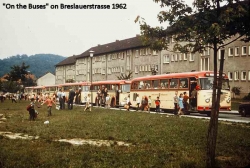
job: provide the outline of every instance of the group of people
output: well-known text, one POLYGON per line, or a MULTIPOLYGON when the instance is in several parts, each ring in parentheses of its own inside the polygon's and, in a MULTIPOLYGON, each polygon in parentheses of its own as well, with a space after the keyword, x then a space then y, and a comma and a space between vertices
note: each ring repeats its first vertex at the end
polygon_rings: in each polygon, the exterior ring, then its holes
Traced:
POLYGON ((111 105, 108 103, 106 103, 106 99, 110 100, 109 99, 108 90, 107 88, 103 86, 101 90, 100 87, 97 92, 97 96, 96 97, 97 101, 95 102, 97 102, 97 106, 106 105, 111 105))
MULTIPOLYGON (((141 100, 138 93, 137 95, 136 100, 136 111, 140 110, 143 111, 148 111, 149 113, 152 103, 152 101, 151 96, 147 97, 148 96, 143 96, 141 100)), ((155 99, 156 110, 155 110, 156 112, 160 112, 160 100, 158 96, 156 100, 155 99)), ((131 104, 132 106, 130 99, 130 95, 128 95, 126 105, 124 106, 127 111, 129 111, 131 104)))
POLYGON ((174 113, 176 115, 180 115, 187 114, 190 109, 190 108, 194 110, 196 110, 192 108, 195 108, 197 104, 197 91, 195 87, 194 89, 191 93, 191 96, 189 97, 186 92, 182 93, 180 93, 179 97, 178 94, 177 90, 175 93, 174 100, 174 110, 175 108, 174 113), (189 105, 188 100, 190 100, 190 104, 189 105))

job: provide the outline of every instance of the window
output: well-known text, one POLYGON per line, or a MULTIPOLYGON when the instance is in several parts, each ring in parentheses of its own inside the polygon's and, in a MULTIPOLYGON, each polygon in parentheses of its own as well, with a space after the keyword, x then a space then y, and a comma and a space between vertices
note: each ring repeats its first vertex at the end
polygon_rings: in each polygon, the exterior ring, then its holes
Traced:
MULTIPOLYGON (((218 51, 218 58, 220 61, 222 53, 224 52, 225 53, 225 50, 223 49, 221 50, 220 48, 218 51)), ((225 59, 225 55, 224 56, 224 61, 225 59)))
POLYGON ((131 50, 128 50, 126 51, 127 55, 131 55, 131 50))
POLYGON ((146 64, 144 68, 146 68, 143 70, 148 71, 148 66, 146 64))
POLYGON ((239 56, 239 47, 235 47, 235 56, 239 56))
POLYGON ((123 73, 124 73, 124 67, 122 65, 120 68, 120 72, 123 73))
POLYGON ((248 81, 250 81, 250 71, 248 71, 248 81))
POLYGON ((102 74, 105 75, 105 69, 106 71, 105 67, 103 70, 102 68, 102 74))
POLYGON ((235 80, 239 80, 239 71, 235 71, 234 74, 234 78, 235 80))
POLYGON ((106 73, 111 74, 111 68, 108 68, 108 72, 106 73))
POLYGON ((158 55, 158 52, 154 50, 153 51, 152 55, 158 55))
POLYGON ((228 76, 229 80, 232 80, 233 78, 233 73, 232 72, 228 72, 228 76))
POLYGON ((185 53, 183 53, 183 60, 187 60, 187 54, 185 53))
POLYGON ((138 57, 139 55, 139 50, 136 50, 135 53, 135 57, 138 57))
POLYGON ((172 57, 171 60, 173 62, 175 58, 173 54, 171 57, 172 57))
POLYGON ((169 81, 170 85, 170 88, 178 88, 178 79, 170 79, 170 83, 169 81))
POLYGON ((178 54, 179 59, 181 62, 182 58, 182 54, 178 54))
POLYGON ((168 87, 168 79, 162 79, 164 80, 160 80, 160 87, 163 89, 167 89, 168 87))
POLYGON ((135 73, 138 73, 138 66, 135 66, 135 73))
POLYGON ((209 71, 209 58, 201 58, 201 71, 209 71))
POLYGON ((109 54, 108 57, 108 61, 111 61, 111 54, 109 54))
POLYGON ((123 53, 119 53, 121 54, 120 57, 122 59, 126 58, 125 57, 125 52, 121 52, 123 53))
POLYGON ((150 48, 148 48, 148 53, 150 56, 152 52, 150 48))
POLYGON ((180 78, 179 83, 179 88, 188 88, 188 79, 186 78, 180 78))
POLYGON ((246 71, 242 71, 241 74, 241 80, 246 80, 246 75, 247 75, 246 71))
POLYGON ((194 61, 194 53, 190 53, 189 61, 194 61))
POLYGON ((210 54, 210 48, 208 47, 207 46, 203 52, 203 56, 209 56, 210 54))
POLYGON ((233 48, 228 48, 228 56, 233 56, 233 48))
POLYGON ((247 47, 246 46, 242 46, 242 55, 247 55, 247 47))
POLYGON ((148 71, 151 71, 151 65, 148 65, 148 71))
POLYGON ((159 81, 157 80, 153 80, 152 83, 152 85, 154 89, 158 89, 159 85, 159 81))
POLYGON ((179 55, 175 54, 175 61, 178 61, 178 56, 179 55))
POLYGON ((170 61, 169 55, 164 55, 163 58, 163 62, 165 63, 169 63, 170 61))

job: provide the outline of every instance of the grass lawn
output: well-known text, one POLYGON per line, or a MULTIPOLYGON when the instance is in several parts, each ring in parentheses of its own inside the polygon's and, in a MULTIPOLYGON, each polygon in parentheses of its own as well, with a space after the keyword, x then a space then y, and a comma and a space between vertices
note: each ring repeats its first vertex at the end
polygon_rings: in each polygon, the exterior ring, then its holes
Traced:
MULTIPOLYGON (((26 168, 32 167, 47 168, 54 168, 103 167, 124 167, 139 168, 154 167, 158 168, 167 167, 179 168, 196 167, 205 167, 206 143, 206 138, 209 121, 205 120, 139 112, 130 112, 98 108, 94 108, 91 112, 87 111, 83 111, 83 107, 76 107, 72 110, 57 110, 53 107, 51 116, 47 118, 46 105, 38 109, 39 113, 38 117, 36 121, 28 121, 29 116, 26 107, 29 101, 22 101, 19 103, 12 103, 8 99, 4 103, 0 103, 0 114, 2 114, 8 119, 0 124, 0 132, 6 132, 21 133, 33 136, 39 136, 39 138, 30 140, 22 139, 10 139, 0 134, 0 167, 7 168, 11 167, 26 168), (66 142, 59 142, 56 140, 65 139, 72 139, 74 138, 89 140, 109 140, 115 142, 121 141, 131 144, 128 146, 119 146, 118 143, 114 143, 110 146, 78 145, 73 145, 66 142), (45 120, 49 120, 49 124, 44 124, 45 120)), ((250 164, 250 124, 232 124, 223 122, 219 124, 216 157, 218 167, 242 167, 250 164)))

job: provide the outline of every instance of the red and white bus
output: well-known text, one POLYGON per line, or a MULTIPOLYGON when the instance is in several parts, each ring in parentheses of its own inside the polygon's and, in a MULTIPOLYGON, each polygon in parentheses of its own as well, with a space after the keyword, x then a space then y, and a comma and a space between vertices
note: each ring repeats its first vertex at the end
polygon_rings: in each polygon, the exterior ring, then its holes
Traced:
POLYGON ((76 92, 76 95, 78 98, 75 97, 75 99, 79 99, 77 100, 79 104, 81 103, 85 103, 87 98, 87 94, 91 93, 90 92, 89 90, 90 84, 89 82, 80 82, 76 83, 68 83, 60 84, 59 83, 58 88, 65 93, 66 100, 68 97, 69 93, 70 89, 71 89, 76 92))
POLYGON ((96 102, 98 102, 97 93, 100 88, 101 92, 104 88, 107 88, 111 101, 111 107, 124 106, 126 102, 126 100, 130 92, 130 87, 131 81, 123 80, 108 80, 106 81, 98 81, 92 82, 91 87, 92 94, 93 100, 92 102, 95 104, 99 104, 96 102))
MULTIPOLYGON (((187 112, 194 112, 205 113, 210 115, 211 111, 212 101, 212 90, 213 78, 214 74, 210 71, 202 71, 198 72, 189 72, 168 74, 156 75, 152 76, 140 77, 133 79, 131 83, 130 97, 132 105, 132 107, 136 107, 136 97, 139 93, 139 97, 146 96, 146 97, 151 96, 152 104, 152 108, 155 108, 155 101, 158 96, 161 102, 160 108, 165 111, 172 111, 174 108, 174 100, 175 92, 178 92, 178 97, 182 93, 186 92, 189 97, 191 97, 191 93, 195 88, 199 88, 197 91, 197 99, 192 100, 192 104, 195 104, 195 106, 187 112)), ((228 77, 224 73, 223 75, 221 100, 220 105, 220 110, 227 110, 227 111, 231 110, 231 96, 228 77)))

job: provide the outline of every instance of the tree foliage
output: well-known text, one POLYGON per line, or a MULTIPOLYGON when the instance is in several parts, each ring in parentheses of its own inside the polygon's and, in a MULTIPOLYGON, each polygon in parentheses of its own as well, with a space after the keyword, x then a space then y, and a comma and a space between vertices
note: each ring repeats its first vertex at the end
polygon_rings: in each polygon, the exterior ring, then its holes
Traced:
POLYGON ((129 72, 127 73, 129 74, 123 74, 123 73, 119 76, 116 77, 120 80, 128 80, 132 79, 132 76, 133 72, 131 71, 129 72))
POLYGON ((210 120, 207 138, 207 157, 206 159, 207 167, 215 167, 215 154, 218 124, 218 115, 220 104, 220 96, 222 85, 222 77, 224 61, 224 52, 221 53, 221 60, 219 66, 219 77, 217 78, 218 67, 217 62, 217 54, 220 48, 223 48, 227 45, 237 40, 241 40, 246 42, 250 40, 250 12, 249 8, 250 4, 249 0, 245 1, 223 0, 195 0, 192 7, 186 4, 184 4, 182 0, 152 0, 159 4, 166 9, 158 14, 158 20, 161 22, 169 22, 169 28, 161 27, 152 27, 146 23, 146 21, 142 18, 137 17, 136 21, 139 21, 143 42, 155 50, 162 50, 162 49, 185 53, 194 52, 202 52, 208 47, 213 49, 214 61, 214 78, 212 100, 211 118, 210 120), (170 48, 169 41, 172 37, 176 42, 174 46, 170 48))

